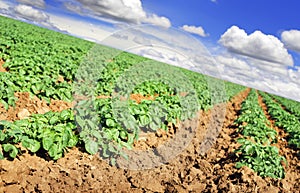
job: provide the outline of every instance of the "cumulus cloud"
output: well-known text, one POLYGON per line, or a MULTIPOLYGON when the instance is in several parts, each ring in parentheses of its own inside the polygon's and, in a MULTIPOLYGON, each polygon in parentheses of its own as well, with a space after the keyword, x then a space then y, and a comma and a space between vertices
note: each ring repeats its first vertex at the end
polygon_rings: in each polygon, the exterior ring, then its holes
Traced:
POLYGON ((300 30, 288 30, 290 31, 286 31, 282 32, 281 37, 282 41, 283 41, 287 48, 295 51, 300 52, 300 30))
POLYGON ((288 52, 283 43, 277 38, 275 36, 263 34, 261 31, 256 31, 249 35, 242 29, 236 26, 233 26, 227 30, 220 38, 219 42, 231 52, 243 55, 261 60, 263 60, 284 65, 293 66, 293 61, 292 57, 288 52))
POLYGON ((24 5, 17 5, 14 9, 15 13, 19 16, 25 19, 27 19, 36 22, 45 22, 49 20, 49 16, 43 12, 30 6, 24 5))
POLYGON ((66 2, 64 2, 64 7, 68 10, 79 14, 83 14, 82 5, 81 7, 79 3, 77 3, 70 1, 70 2, 68 1, 66 2))
POLYGON ((231 69, 231 68, 240 69, 247 71, 250 71, 251 69, 250 65, 245 61, 237 58, 228 56, 228 57, 220 55, 215 57, 217 63, 221 65, 224 65, 225 69, 227 67, 231 69))
POLYGON ((74 0, 65 4, 66 8, 72 11, 83 14, 89 14, 93 16, 99 17, 106 18, 119 21, 123 21, 136 24, 148 23, 160 26, 166 27, 170 27, 171 23, 168 18, 156 15, 157 14, 150 14, 146 12, 143 8, 141 0, 104 0, 100 1, 86 0, 74 0))
POLYGON ((61 31, 66 32, 74 36, 76 36, 90 41, 97 42, 99 42, 98 43, 104 39, 112 33, 112 29, 104 27, 101 25, 95 25, 82 21, 71 18, 58 16, 59 15, 49 14, 49 21, 57 28, 61 31))
POLYGON ((261 73, 261 76, 265 77, 269 77, 273 78, 280 77, 283 79, 281 80, 288 80, 287 78, 288 74, 288 70, 284 68, 276 67, 265 66, 261 66, 257 68, 260 69, 261 73))
POLYGON ((194 66, 192 62, 185 56, 180 53, 173 51, 175 50, 170 50, 166 48, 151 46, 147 46, 143 47, 137 47, 132 50, 130 50, 139 55, 150 58, 156 60, 173 65, 189 69, 194 66))
POLYGON ((288 75, 291 81, 295 83, 299 84, 300 74, 300 69, 296 69, 296 70, 289 69, 288 71, 288 75))
POLYGON ((252 58, 250 58, 246 61, 253 66, 257 67, 257 68, 262 70, 262 71, 265 75, 266 76, 273 76, 278 74, 282 75, 287 76, 287 66, 278 65, 274 65, 274 63, 266 61, 256 59, 252 58))
POLYGON ((184 25, 180 28, 183 30, 190 33, 200 35, 198 36, 205 37, 209 35, 210 34, 208 34, 204 31, 203 27, 199 26, 198 27, 194 26, 184 25))
POLYGON ((149 39, 144 37, 138 36, 137 36, 133 38, 133 41, 138 44, 143 45, 152 45, 152 41, 149 39))
POLYGON ((10 6, 9 5, 9 4, 4 1, 0 1, 0 8, 3 9, 7 10, 10 6))
POLYGON ((31 0, 17 0, 18 3, 19 1, 19 3, 28 5, 40 8, 44 8, 45 7, 45 3, 44 0, 33 0, 35 1, 31 0))
POLYGON ((151 14, 149 15, 141 21, 147 23, 148 23, 159 26, 166 27, 170 27, 171 25, 171 23, 169 19, 165 17, 161 17, 156 15, 157 14, 151 14))
POLYGON ((4 1, 0 1, 0 15, 7 17, 9 17, 14 18, 12 13, 14 4, 11 2, 4 1))
POLYGON ((291 70, 289 73, 293 73, 293 79, 296 81, 290 81, 291 78, 286 76, 288 71, 281 68, 272 69, 267 66, 265 67, 254 67, 249 71, 241 69, 233 68, 227 66, 222 73, 220 78, 222 79, 249 87, 279 95, 285 97, 295 100, 300 101, 299 95, 300 87, 298 81, 298 74, 291 70), (275 71, 278 73, 270 73, 270 70, 275 71))

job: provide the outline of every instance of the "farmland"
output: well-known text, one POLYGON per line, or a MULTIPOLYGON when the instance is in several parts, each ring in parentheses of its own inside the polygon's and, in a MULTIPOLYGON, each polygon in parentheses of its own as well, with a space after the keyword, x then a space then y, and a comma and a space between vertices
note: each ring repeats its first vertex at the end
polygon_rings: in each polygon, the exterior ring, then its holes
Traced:
POLYGON ((289 192, 299 191, 300 177, 299 152, 300 144, 300 103, 259 91, 131 54, 106 47, 73 37, 6 18, 1 17, 0 46, 0 159, 0 192, 31 192, 85 191, 90 192, 116 191, 135 192, 216 192, 217 190, 239 192, 263 192, 267 190, 289 192), (172 157, 160 155, 158 163, 139 163, 131 157, 130 151, 155 149, 159 151, 159 147, 175 139, 180 133, 189 131, 181 149, 172 157), (125 167, 124 163, 139 167, 132 170, 125 167), (207 150, 203 151, 205 142, 210 143, 207 150), (186 128, 194 128, 192 132, 186 128))

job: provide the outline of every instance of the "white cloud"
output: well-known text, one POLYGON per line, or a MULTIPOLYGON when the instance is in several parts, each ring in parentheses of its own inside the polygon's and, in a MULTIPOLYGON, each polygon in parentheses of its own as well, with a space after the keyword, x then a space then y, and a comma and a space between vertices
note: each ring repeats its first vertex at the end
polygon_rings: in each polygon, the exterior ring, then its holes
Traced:
POLYGON ((17 15, 23 18, 36 22, 43 22, 49 20, 49 16, 45 13, 41 11, 30 6, 24 5, 17 5, 14 9, 17 15))
POLYGON ((300 79, 300 69, 299 68, 295 70, 297 70, 297 71, 290 69, 288 71, 288 75, 291 81, 298 84, 300 79))
POLYGON ((0 1, 0 7, 1 9, 5 9, 6 10, 10 7, 8 3, 4 1, 0 1))
POLYGON ((175 51, 183 54, 190 58, 194 58, 197 56, 209 55, 207 50, 204 45, 203 45, 195 38, 191 36, 187 36, 187 34, 176 28, 160 28, 155 26, 149 25, 139 25, 137 26, 133 26, 126 28, 120 30, 115 33, 109 38, 104 41, 103 44, 118 48, 124 50, 126 50, 131 47, 140 46, 138 45, 147 46, 153 46, 169 48, 173 49, 175 51), (123 41, 118 34, 122 34, 122 36, 127 35, 127 41, 123 41), (188 44, 185 42, 189 42, 188 44))
POLYGON ((290 78, 286 76, 283 70, 277 69, 280 71, 276 74, 269 73, 269 69, 258 68, 254 68, 250 71, 243 70, 241 69, 229 68, 223 72, 221 78, 225 80, 246 86, 252 88, 272 93, 295 100, 300 101, 299 95, 300 91, 300 87, 298 81, 290 81, 290 78))
POLYGON ((100 43, 113 47, 140 55, 148 57, 159 61, 189 69, 196 72, 205 73, 209 73, 213 76, 219 73, 214 62, 213 57, 209 53, 205 46, 194 37, 188 35, 181 30, 179 30, 176 28, 159 28, 154 26, 148 25, 141 26, 132 26, 132 27, 120 30, 100 43), (126 36, 126 40, 123 39, 122 36, 126 36), (189 42, 188 44, 185 42, 189 42))
POLYGON ((286 31, 282 32, 281 37, 282 41, 283 41, 287 48, 295 51, 300 52, 300 30, 288 30, 290 31, 286 31))
POLYGON ((228 68, 232 68, 241 69, 246 71, 250 71, 251 69, 251 68, 247 62, 243 60, 230 56, 227 57, 225 56, 220 55, 215 57, 217 63, 221 65, 224 65, 225 69, 226 67, 228 68))
POLYGON ((285 97, 295 100, 300 101, 299 95, 300 89, 299 85, 295 83, 291 82, 284 82, 280 80, 267 80, 263 81, 257 82, 257 85, 262 88, 261 90, 275 94, 285 97))
POLYGON ((277 65, 271 62, 250 58, 246 61, 248 61, 248 63, 257 68, 263 70, 262 72, 264 72, 265 76, 271 76, 279 74, 282 75, 287 76, 287 66, 277 65))
POLYGON ((194 26, 192 26, 184 25, 180 28, 187 32, 194 34, 196 34, 202 37, 206 37, 210 34, 208 34, 204 31, 203 27, 199 26, 198 27, 194 26))
POLYGON ((87 14, 98 17, 103 18, 107 18, 113 20, 119 21, 123 21, 136 24, 148 23, 160 26, 166 27, 170 27, 171 23, 168 18, 159 16, 155 14, 148 13, 143 9, 141 0, 104 0, 100 1, 88 0, 74 0, 73 3, 71 2, 65 4, 66 8, 70 10, 78 13, 87 14))
POLYGON ((152 41, 150 39, 143 37, 137 36, 133 38, 133 41, 138 44, 143 45, 152 45, 152 41))
POLYGON ((19 3, 28 5, 36 7, 43 8, 45 7, 45 3, 44 0, 33 0, 35 1, 31 0, 17 0, 18 3, 19 1, 19 3))
POLYGON ((142 47, 136 47, 136 48, 129 50, 139 55, 146 57, 166 63, 176 66, 182 67, 185 68, 191 68, 193 65, 189 59, 185 56, 179 53, 175 52, 173 51, 175 50, 170 50, 166 48, 159 47, 145 46, 146 47, 140 46, 142 47))
POLYGON ((80 6, 80 5, 73 2, 67 2, 69 1, 65 2, 64 1, 64 5, 67 10, 80 14, 84 14, 82 12, 82 6, 80 6))
POLYGON ((13 8, 11 8, 15 5, 11 2, 3 1, 0 1, 0 15, 7 17, 9 17, 14 18, 14 14, 12 14, 13 10, 13 8))
POLYGON ((249 35, 242 29, 241 29, 236 26, 233 26, 227 30, 220 38, 219 42, 230 51, 239 54, 254 58, 284 65, 293 66, 293 61, 292 56, 288 53, 286 48, 285 48, 283 43, 277 38, 275 36, 263 34, 261 31, 256 31, 249 35))
POLYGON ((222 79, 239 84, 249 87, 279 95, 285 97, 295 100, 300 101, 299 92, 300 94, 300 88, 299 81, 300 73, 295 70, 289 69, 289 71, 287 66, 275 64, 274 63, 245 56, 239 55, 234 53, 222 52, 215 56, 217 66, 221 73, 219 77, 222 79))
POLYGON ((49 21, 57 28, 62 31, 65 31, 72 35, 91 41, 98 42, 102 41, 104 39, 112 33, 112 29, 109 29, 102 26, 93 25, 86 22, 79 21, 75 19, 49 14, 49 21))
POLYGON ((149 15, 141 21, 143 22, 159 26, 166 27, 170 27, 171 25, 171 23, 169 19, 165 17, 161 17, 156 15, 157 14, 151 14, 149 15))

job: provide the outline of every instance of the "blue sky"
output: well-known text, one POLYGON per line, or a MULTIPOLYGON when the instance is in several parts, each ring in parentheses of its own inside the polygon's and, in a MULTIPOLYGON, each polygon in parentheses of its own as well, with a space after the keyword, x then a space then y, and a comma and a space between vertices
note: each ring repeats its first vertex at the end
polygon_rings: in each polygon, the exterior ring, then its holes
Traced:
MULTIPOLYGON (((219 0, 215 3, 210 1, 184 1, 180 0, 176 1, 176 5, 172 6, 172 10, 167 8, 175 1, 162 1, 159 6, 149 5, 150 8, 156 9, 161 13, 168 15, 170 15, 173 21, 174 25, 179 26, 184 24, 197 25, 203 26, 214 38, 218 38, 226 29, 235 24, 249 33, 255 30, 260 30, 268 34, 280 35, 280 31, 295 28, 299 28, 299 23, 298 19, 300 15, 298 9, 300 5, 299 1, 286 1, 284 4, 282 1, 266 0, 253 0, 249 1, 231 0, 219 0)), ((145 1, 145 5, 150 4, 152 1, 145 1)))
MULTIPOLYGON (((168 0, 161 1, 155 0, 150 1, 138 0, 103 0, 99 1, 89 0, 1 0, 0 5, 0 14, 9 17, 36 24, 92 41, 99 42, 115 33, 119 33, 118 37, 122 38, 123 45, 117 44, 113 46, 123 48, 126 43, 130 44, 128 34, 124 40, 126 29, 130 26, 135 26, 145 24, 151 24, 174 30, 179 30, 195 38, 208 50, 215 61, 215 65, 196 64, 202 67, 207 74, 214 75, 211 69, 219 69, 219 77, 223 79, 299 100, 300 85, 298 81, 300 77, 300 14, 298 10, 300 6, 300 1, 294 0, 285 1, 267 0, 253 0, 249 1, 235 0, 192 0, 188 1, 178 0, 174 1, 168 0)), ((180 39, 174 36, 168 39, 166 35, 173 36, 171 30, 166 33, 162 31, 149 37, 149 34, 132 32, 132 36, 142 36, 132 38, 143 44, 150 41, 149 38, 155 36, 160 37, 162 42, 167 39, 172 42, 167 42, 169 46, 179 48, 180 39)), ((137 54, 156 57, 155 59, 162 60, 166 62, 182 62, 178 55, 168 52, 164 53, 161 49, 156 55, 154 48, 147 52, 143 50, 136 51, 137 54)), ((183 42, 188 47, 191 42, 183 42)), ((191 58, 194 63, 199 60, 191 58)))

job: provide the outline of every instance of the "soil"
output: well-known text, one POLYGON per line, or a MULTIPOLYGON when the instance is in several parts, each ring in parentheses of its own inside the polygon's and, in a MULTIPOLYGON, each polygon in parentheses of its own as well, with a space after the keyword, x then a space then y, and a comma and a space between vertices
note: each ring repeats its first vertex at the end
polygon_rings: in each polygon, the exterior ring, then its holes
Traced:
MULTIPOLYGON (((117 160, 117 166, 112 166, 97 156, 88 155, 77 148, 73 148, 62 158, 57 161, 48 161, 42 157, 26 153, 13 160, 0 160, 0 192, 11 192, 15 193, 22 192, 264 192, 300 192, 300 169, 299 154, 289 148, 284 140, 278 142, 281 154, 287 157, 289 164, 286 168, 286 179, 261 178, 246 166, 236 170, 235 165, 237 158, 233 151, 240 145, 235 141, 239 136, 233 121, 237 118, 243 100, 247 97, 250 89, 246 89, 226 104, 221 104, 206 112, 198 112, 198 119, 188 120, 178 125, 169 125, 169 132, 158 131, 147 135, 135 144, 134 151, 145 151, 157 148, 156 153, 160 155, 159 165, 154 168, 148 168, 143 166, 155 166, 145 162, 141 163, 133 161, 130 166, 137 167, 132 169, 123 169, 129 165, 122 166, 122 160, 117 160), (177 141, 180 146, 175 146, 174 150, 184 144, 183 149, 172 157, 173 150, 164 156, 159 148, 164 147, 169 150, 168 142, 173 140, 177 141), (189 140, 176 140, 178 136, 182 139, 189 139, 188 135, 193 137, 189 140)), ((34 113, 34 106, 31 99, 24 104, 18 105, 26 108, 30 113, 34 113)), ((59 106, 48 106, 47 108, 54 109, 59 106)), ((46 108, 42 101, 40 106, 46 108)), ((278 136, 284 139, 284 135, 278 136)))
POLYGON ((2 66, 5 62, 1 59, 0 60, 0 72, 8 72, 8 70, 2 66))
POLYGON ((30 94, 26 92, 18 92, 14 94, 16 98, 17 98, 15 107, 9 107, 8 111, 7 109, 6 111, 4 107, 0 102, 0 120, 4 120, 13 121, 23 119, 28 117, 32 114, 43 114, 51 110, 51 111, 58 112, 63 110, 66 109, 72 108, 73 104, 68 102, 57 100, 51 100, 49 105, 46 101, 40 99, 35 96, 30 98, 30 94))

